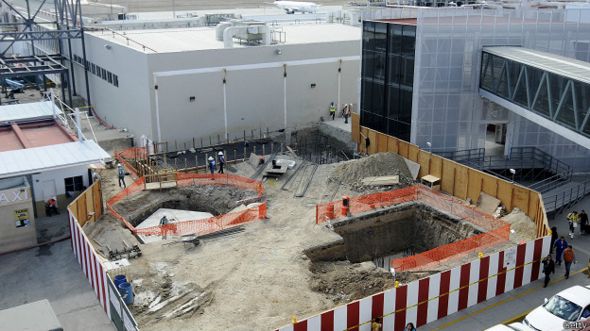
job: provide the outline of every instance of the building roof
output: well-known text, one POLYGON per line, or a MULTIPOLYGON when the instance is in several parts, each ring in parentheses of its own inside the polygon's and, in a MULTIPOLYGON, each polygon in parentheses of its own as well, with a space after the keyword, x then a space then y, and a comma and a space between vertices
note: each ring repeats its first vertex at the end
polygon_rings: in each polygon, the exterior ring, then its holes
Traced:
POLYGON ((4 105, 0 106, 0 123, 7 122, 17 122, 33 120, 52 118, 55 110, 56 114, 61 114, 61 110, 50 101, 41 101, 43 102, 26 103, 22 104, 4 105))
MULTIPOLYGON (((133 30, 125 31, 125 35, 134 42, 127 42, 121 35, 111 34, 104 34, 101 32, 91 32, 92 35, 102 39, 136 49, 143 52, 142 44, 160 53, 201 50, 220 49, 224 48, 224 42, 216 40, 216 34, 215 27, 200 27, 198 28, 167 29, 133 30)), ((286 40, 285 44, 299 44, 346 41, 360 40, 361 36, 361 28, 352 26, 340 24, 298 24, 294 25, 284 25, 280 26, 279 30, 285 33, 286 40)), ((240 45, 238 42, 234 42, 234 47, 249 47, 240 45)))
POLYGON ((0 152, 10 151, 66 143, 77 140, 65 131, 66 130, 52 119, 25 123, 18 124, 13 122, 9 125, 0 125, 0 152))
POLYGON ((549 72, 574 79, 585 83, 590 84, 590 63, 571 58, 521 47, 495 46, 493 47, 484 47, 485 52, 518 62, 549 72))
POLYGON ((102 160, 110 158, 110 155, 101 148, 98 144, 91 140, 86 140, 33 148, 0 152, 0 178, 5 178, 19 176, 65 168, 80 165, 86 165, 99 162, 102 160))

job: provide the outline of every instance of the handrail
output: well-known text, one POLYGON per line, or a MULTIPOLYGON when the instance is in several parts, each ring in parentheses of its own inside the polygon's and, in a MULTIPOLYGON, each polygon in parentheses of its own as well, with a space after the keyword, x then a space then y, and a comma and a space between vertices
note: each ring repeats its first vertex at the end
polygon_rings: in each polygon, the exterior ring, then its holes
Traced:
MULTIPOLYGON (((120 33, 114 30, 107 27, 101 27, 97 28, 93 27, 92 31, 96 31, 97 30, 102 32, 107 31, 113 34, 113 37, 118 36, 122 37, 123 38, 127 41, 127 46, 129 46, 129 42, 131 42, 138 45, 143 48, 143 51, 149 50, 155 53, 159 53, 156 50, 146 45, 132 39, 127 36, 126 34, 120 33)), ((91 30, 90 28, 85 29, 87 30, 91 30)))
POLYGON ((569 191, 567 190, 557 193, 548 197, 543 197, 544 204, 547 212, 555 212, 560 210, 566 207, 571 205, 590 193, 590 179, 585 181, 578 184, 577 186, 571 187, 569 191))

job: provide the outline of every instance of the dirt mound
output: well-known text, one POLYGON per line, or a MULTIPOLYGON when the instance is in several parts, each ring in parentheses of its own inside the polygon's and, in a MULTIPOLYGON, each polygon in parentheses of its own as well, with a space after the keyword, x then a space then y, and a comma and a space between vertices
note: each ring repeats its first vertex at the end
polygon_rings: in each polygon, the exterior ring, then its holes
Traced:
POLYGON ((376 267, 373 262, 353 263, 346 261, 340 261, 336 262, 315 262, 310 268, 313 274, 311 281, 311 286, 312 290, 324 293, 336 304, 344 303, 359 299, 377 293, 394 286, 394 280, 392 275, 384 269, 376 267))
POLYGON ((510 236, 510 239, 515 242, 526 241, 536 238, 536 226, 534 222, 523 212, 519 208, 514 208, 512 212, 500 219, 506 222, 511 224, 511 230, 514 231, 510 236))
POLYGON ((328 182, 335 183, 341 183, 349 186, 356 191, 362 191, 366 188, 362 185, 362 180, 367 177, 378 176, 386 176, 399 175, 400 179, 400 186, 408 185, 412 183, 412 176, 403 158, 397 154, 393 153, 379 153, 363 158, 339 163, 334 170, 328 179, 328 182))

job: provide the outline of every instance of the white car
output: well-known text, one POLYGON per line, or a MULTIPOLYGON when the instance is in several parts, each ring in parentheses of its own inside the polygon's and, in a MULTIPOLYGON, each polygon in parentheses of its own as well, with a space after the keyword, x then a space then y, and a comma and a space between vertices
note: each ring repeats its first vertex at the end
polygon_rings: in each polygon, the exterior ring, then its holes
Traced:
POLYGON ((590 318, 590 286, 585 287, 577 285, 569 288, 558 293, 549 299, 545 299, 545 303, 541 306, 536 308, 527 315, 522 323, 534 330, 543 331, 557 331, 564 330, 564 322, 574 322, 590 318))
POLYGON ((489 328, 484 331, 529 331, 530 329, 521 323, 517 322, 516 323, 512 323, 507 325, 501 324, 496 325, 489 328))

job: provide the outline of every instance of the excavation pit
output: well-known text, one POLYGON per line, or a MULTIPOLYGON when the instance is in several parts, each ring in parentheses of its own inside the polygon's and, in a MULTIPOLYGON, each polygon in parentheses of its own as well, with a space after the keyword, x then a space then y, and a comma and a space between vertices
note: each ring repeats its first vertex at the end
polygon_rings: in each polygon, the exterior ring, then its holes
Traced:
POLYGON ((312 262, 346 260, 355 263, 370 261, 384 261, 376 264, 389 270, 389 265, 388 261, 395 257, 417 254, 445 245, 468 238, 483 232, 474 225, 453 215, 444 213, 419 202, 409 202, 389 207, 364 213, 332 223, 333 230, 343 238, 330 244, 311 249, 305 252, 312 262))

